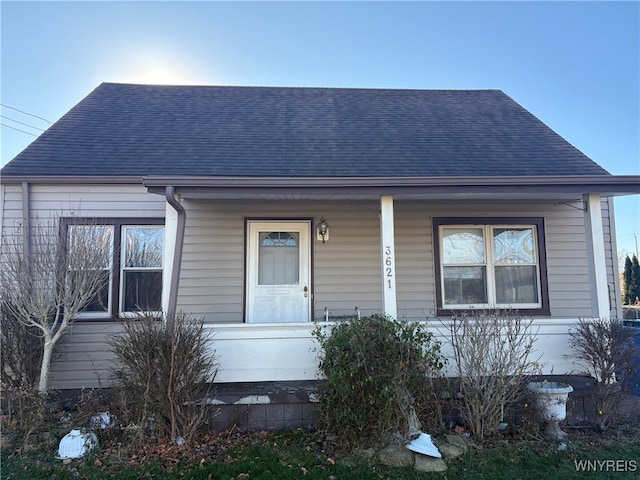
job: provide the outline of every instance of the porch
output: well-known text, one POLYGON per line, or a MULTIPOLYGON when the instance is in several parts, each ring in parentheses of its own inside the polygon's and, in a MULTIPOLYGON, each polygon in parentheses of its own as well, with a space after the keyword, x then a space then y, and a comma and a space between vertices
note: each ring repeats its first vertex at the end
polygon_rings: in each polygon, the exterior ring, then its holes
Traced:
MULTIPOLYGON (((312 333, 315 328, 330 329, 334 322, 323 322, 316 322, 253 324, 244 323, 232 324, 204 324, 211 334, 211 347, 215 350, 216 360, 219 365, 216 381, 223 384, 240 385, 250 382, 255 386, 259 382, 276 382, 313 381, 319 379, 318 364, 319 346, 312 333)), ((568 331, 578 322, 578 318, 535 318, 531 327, 533 332, 537 332, 536 351, 541 357, 542 373, 546 375, 557 375, 561 372, 567 375, 575 371, 576 367, 568 356, 568 331)), ((427 328, 442 345, 442 354, 453 359, 453 353, 449 348, 447 319, 432 319, 420 322, 427 328)), ((456 375, 454 370, 444 372, 450 376, 456 375)))

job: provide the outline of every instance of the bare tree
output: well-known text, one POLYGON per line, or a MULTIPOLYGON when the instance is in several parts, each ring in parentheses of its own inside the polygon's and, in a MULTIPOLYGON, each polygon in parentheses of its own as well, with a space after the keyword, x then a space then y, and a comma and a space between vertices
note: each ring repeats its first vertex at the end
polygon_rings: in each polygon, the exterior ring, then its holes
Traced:
POLYGON ((0 293, 9 312, 17 321, 43 337, 43 350, 37 389, 41 395, 47 395, 51 362, 55 346, 67 331, 77 314, 96 302, 108 284, 112 259, 112 231, 110 227, 91 222, 83 225, 73 225, 63 228, 64 223, 58 214, 47 220, 37 219, 26 227, 19 223, 4 228, 0 250, 0 293))

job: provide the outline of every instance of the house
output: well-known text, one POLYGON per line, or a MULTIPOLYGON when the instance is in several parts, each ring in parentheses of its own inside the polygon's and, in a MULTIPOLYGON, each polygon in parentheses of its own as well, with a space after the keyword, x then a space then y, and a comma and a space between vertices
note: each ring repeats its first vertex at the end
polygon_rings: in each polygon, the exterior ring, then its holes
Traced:
POLYGON ((3 225, 61 211, 66 226, 97 222, 112 232, 115 250, 142 244, 153 260, 122 262, 104 287, 104 300, 79 315, 72 334, 52 372, 52 386, 59 389, 102 386, 108 379, 109 354, 105 340, 119 329, 119 319, 141 310, 184 311, 202 319, 215 333, 213 343, 221 365, 218 382, 314 379, 317 360, 311 333, 315 321, 332 321, 343 316, 379 313, 416 321, 449 316, 460 310, 512 308, 532 317, 539 332, 538 348, 547 372, 564 373, 573 369, 566 359, 568 330, 581 317, 621 317, 612 197, 640 193, 640 176, 612 176, 499 90, 462 91, 208 86, 162 86, 103 83, 2 169, 0 206, 3 225))

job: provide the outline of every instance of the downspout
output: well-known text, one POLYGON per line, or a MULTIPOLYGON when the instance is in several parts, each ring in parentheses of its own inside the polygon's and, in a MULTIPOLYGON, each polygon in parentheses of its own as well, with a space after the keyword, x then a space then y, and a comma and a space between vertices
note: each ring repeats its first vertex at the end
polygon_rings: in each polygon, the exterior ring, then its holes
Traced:
POLYGON ((174 208, 178 215, 177 220, 176 235, 170 284, 168 308, 166 313, 169 319, 173 319, 176 313, 179 282, 182 259, 185 229, 186 225, 186 212, 184 208, 175 197, 175 187, 171 186, 166 186, 165 195, 166 201, 174 208))

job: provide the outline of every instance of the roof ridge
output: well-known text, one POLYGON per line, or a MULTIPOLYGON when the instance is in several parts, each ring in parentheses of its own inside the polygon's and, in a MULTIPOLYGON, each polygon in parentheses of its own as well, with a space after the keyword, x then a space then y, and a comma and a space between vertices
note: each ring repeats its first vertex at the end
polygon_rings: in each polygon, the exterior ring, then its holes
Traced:
POLYGON ((246 85, 224 84, 160 84, 142 83, 120 82, 103 82, 98 86, 129 86, 133 87, 176 88, 229 88, 252 89, 268 89, 291 90, 351 90, 374 91, 409 92, 497 92, 504 93, 504 91, 498 88, 457 89, 433 88, 386 87, 343 86, 298 86, 276 85, 246 85))

